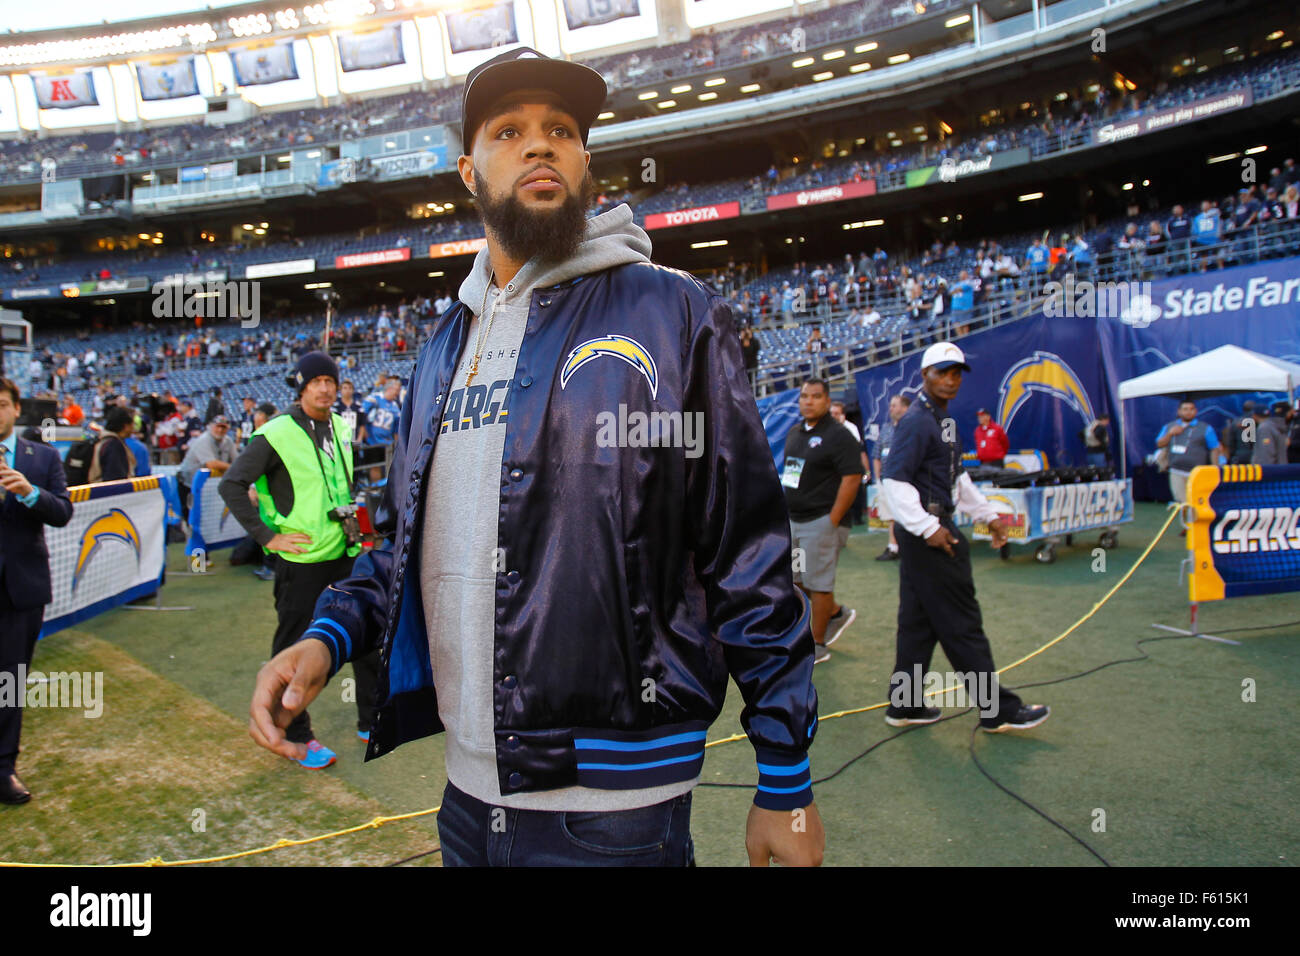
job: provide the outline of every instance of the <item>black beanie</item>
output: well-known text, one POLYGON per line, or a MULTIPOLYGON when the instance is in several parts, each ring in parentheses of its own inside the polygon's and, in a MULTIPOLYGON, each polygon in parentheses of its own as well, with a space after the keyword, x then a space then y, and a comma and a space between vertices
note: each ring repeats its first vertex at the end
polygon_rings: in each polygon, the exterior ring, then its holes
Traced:
POLYGON ((308 383, 318 376, 326 375, 334 379, 337 386, 339 379, 339 371, 337 365, 332 358, 320 351, 313 351, 303 355, 299 360, 294 373, 289 380, 290 385, 295 389, 296 394, 300 396, 308 383))
POLYGON ((129 424, 134 422, 134 415, 127 409, 116 405, 107 412, 105 423, 105 428, 107 432, 118 433, 129 424))

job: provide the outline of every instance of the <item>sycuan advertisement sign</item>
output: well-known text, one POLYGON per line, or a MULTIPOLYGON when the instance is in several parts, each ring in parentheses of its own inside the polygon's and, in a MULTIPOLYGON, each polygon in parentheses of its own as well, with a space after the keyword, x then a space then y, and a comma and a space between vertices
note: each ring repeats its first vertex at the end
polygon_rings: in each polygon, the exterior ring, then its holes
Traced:
POLYGON ((1099 145, 1109 144, 1177 126, 1251 106, 1253 102, 1253 95, 1249 86, 1211 97, 1196 102, 1160 111, 1150 115, 1109 123, 1094 129, 1094 144, 1099 145))

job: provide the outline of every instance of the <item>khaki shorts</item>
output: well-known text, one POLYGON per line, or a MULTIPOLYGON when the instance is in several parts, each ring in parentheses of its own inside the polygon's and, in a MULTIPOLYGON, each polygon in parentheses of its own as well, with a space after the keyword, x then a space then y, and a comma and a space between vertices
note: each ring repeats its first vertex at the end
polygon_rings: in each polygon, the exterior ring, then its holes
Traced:
POLYGON ((1186 504, 1187 498, 1187 487, 1189 476, 1189 472, 1171 470, 1168 471, 1171 491, 1174 500, 1181 504, 1186 504))
POLYGON ((809 522, 790 522, 793 548, 802 550, 794 564, 794 582, 811 592, 833 592, 836 568, 842 544, 839 529, 832 525, 829 514, 809 522))

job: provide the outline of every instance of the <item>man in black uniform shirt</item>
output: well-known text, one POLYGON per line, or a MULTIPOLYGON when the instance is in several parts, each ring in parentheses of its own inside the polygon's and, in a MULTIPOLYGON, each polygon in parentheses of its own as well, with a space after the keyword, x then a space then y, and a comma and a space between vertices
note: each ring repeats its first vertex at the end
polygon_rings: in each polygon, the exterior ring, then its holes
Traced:
POLYGON ((811 379, 802 386, 799 399, 802 422, 787 434, 782 479, 790 517, 793 545, 802 549, 803 562, 795 562, 794 581, 810 598, 812 606, 812 633, 817 644, 815 664, 830 659, 828 647, 856 618, 855 610, 836 605, 833 592, 836 567, 842 543, 837 528, 846 519, 864 475, 858 445, 851 433, 831 416, 829 387, 824 380, 811 379))
POLYGON ((940 643, 955 672, 962 675, 970 696, 979 708, 981 729, 994 732, 1038 726, 1050 715, 1047 706, 1023 704, 1019 697, 999 684, 974 587, 967 540, 952 521, 955 507, 988 524, 995 550, 1006 542, 1006 530, 996 511, 961 468, 956 424, 947 414, 948 403, 958 392, 963 371, 970 371, 959 348, 948 341, 929 346, 922 358, 923 389, 897 424, 891 452, 884 467, 882 486, 893 514, 900 555, 900 592, 896 660, 885 721, 893 726, 933 723, 942 717, 939 708, 925 706, 920 693, 936 642, 940 643))

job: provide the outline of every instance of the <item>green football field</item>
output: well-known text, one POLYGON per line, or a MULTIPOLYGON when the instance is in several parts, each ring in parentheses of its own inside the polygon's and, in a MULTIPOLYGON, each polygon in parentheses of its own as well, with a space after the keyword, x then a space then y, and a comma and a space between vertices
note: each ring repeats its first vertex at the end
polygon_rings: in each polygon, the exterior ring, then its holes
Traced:
MULTIPOLYGON (((67 708, 27 711, 19 770, 35 797, 24 807, 0 807, 0 862, 117 863, 206 859, 357 826, 372 820, 437 807, 444 782, 441 739, 419 740, 366 765, 354 731, 355 713, 335 680, 311 708, 316 732, 340 759, 326 771, 310 772, 255 747, 246 730, 253 677, 267 656, 274 624, 270 584, 220 562, 205 575, 187 575, 181 547, 173 545, 164 605, 193 605, 187 612, 117 609, 40 642, 32 668, 41 671, 103 671, 105 704, 98 719, 67 708)), ((1144 654, 1073 680, 1024 690, 1026 701, 1051 704, 1052 719, 1032 732, 975 737, 974 756, 997 781, 1060 823, 1114 865, 1292 865, 1300 856, 1295 794, 1300 772, 1295 733, 1300 704, 1300 595, 1268 596, 1202 606, 1200 629, 1241 643, 1174 636, 1151 625, 1188 626, 1188 605, 1178 566, 1185 553, 1175 525, 1115 596, 1069 637, 1002 677, 1012 687, 1052 681, 1144 654)), ((880 710, 828 719, 828 715, 881 702, 892 664, 898 564, 875 561, 884 536, 855 533, 840 562, 836 596, 859 616, 815 673, 822 718, 811 756, 817 803, 826 826, 828 865, 1102 865, 1084 846, 986 779, 972 759, 973 712, 901 734, 885 725, 880 710)), ((997 662, 1001 667, 1049 642, 1090 611, 1135 562, 1166 518, 1162 506, 1142 504, 1100 569, 1089 540, 1061 550, 1054 565, 1040 565, 1024 547, 1007 562, 977 544, 974 575, 997 662)), ((741 865, 746 859, 742 834, 755 774, 752 748, 744 740, 709 748, 702 782, 694 796, 693 833, 700 865, 741 865)), ((427 815, 322 841, 233 860, 230 865, 439 864, 435 816, 427 815)), ((711 740, 738 732, 740 700, 733 688, 711 740)))

